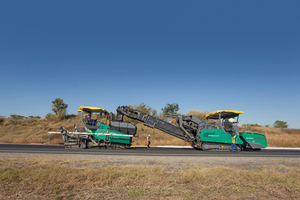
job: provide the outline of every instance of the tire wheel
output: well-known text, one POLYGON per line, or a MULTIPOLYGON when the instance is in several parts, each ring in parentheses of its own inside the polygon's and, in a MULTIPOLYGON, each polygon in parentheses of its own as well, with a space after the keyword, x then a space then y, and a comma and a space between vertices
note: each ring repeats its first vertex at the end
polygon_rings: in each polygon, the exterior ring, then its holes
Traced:
POLYGON ((87 145, 86 145, 85 141, 81 141, 80 143, 80 147, 83 149, 86 149, 87 145))
POLYGON ((92 148, 93 147, 93 143, 91 142, 89 142, 87 146, 88 148, 92 148))

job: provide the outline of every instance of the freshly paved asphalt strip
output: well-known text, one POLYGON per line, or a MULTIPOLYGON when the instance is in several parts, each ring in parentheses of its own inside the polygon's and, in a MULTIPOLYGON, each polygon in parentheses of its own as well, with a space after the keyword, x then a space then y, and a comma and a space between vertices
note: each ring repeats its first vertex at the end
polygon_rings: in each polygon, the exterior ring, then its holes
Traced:
POLYGON ((190 148, 165 148, 155 147, 149 148, 143 147, 139 147, 127 149, 101 149, 97 148, 87 149, 65 148, 60 145, 42 145, 20 144, 6 144, 2 143, 0 146, 0 152, 19 153, 36 153, 59 154, 74 154, 97 155, 113 155, 136 156, 191 156, 204 157, 208 156, 212 157, 296 157, 300 158, 300 150, 280 150, 266 149, 259 151, 242 151, 238 153, 233 153, 229 151, 207 151, 197 150, 190 148))

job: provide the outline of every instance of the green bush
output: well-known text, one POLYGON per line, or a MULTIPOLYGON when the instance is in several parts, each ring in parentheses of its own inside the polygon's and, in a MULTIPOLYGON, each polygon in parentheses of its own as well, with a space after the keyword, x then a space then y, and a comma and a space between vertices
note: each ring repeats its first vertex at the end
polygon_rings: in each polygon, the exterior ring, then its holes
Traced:
POLYGON ((66 119, 66 110, 62 110, 58 111, 59 112, 55 115, 56 117, 55 116, 56 120, 56 121, 60 121, 64 119, 66 119))
POLYGON ((53 113, 49 113, 47 114, 46 114, 45 118, 46 120, 50 120, 50 121, 55 119, 55 115, 53 113))
POLYGON ((57 115, 58 115, 63 112, 64 113, 66 114, 66 110, 68 106, 68 104, 65 104, 63 100, 64 99, 57 98, 53 101, 52 102, 53 105, 51 107, 52 111, 57 115))
POLYGON ((67 112, 66 110, 68 106, 68 104, 65 104, 63 100, 64 99, 56 98, 52 103, 53 105, 51 107, 52 111, 56 114, 48 113, 45 117, 46 120, 59 121, 63 120, 67 118, 67 112))
POLYGON ((57 114, 49 113, 45 116, 46 121, 47 120, 54 121, 60 121, 66 119, 66 112, 65 110, 61 110, 60 112, 59 110, 57 114))
POLYGON ((21 115, 13 114, 11 114, 9 119, 9 123, 13 125, 15 125, 20 124, 19 120, 27 119, 26 118, 26 117, 21 115))
POLYGON ((176 103, 170 104, 168 103, 165 107, 161 109, 163 113, 164 116, 168 115, 172 115, 177 114, 177 113, 179 109, 179 105, 176 103))
POLYGON ((262 127, 262 125, 260 125, 256 123, 257 124, 244 124, 241 126, 246 127, 262 127))
POLYGON ((25 119, 26 117, 21 115, 13 114, 12 115, 11 113, 10 118, 18 120, 19 119, 25 119))
POLYGON ((16 119, 10 119, 9 122, 11 125, 16 125, 21 123, 16 119))
POLYGON ((287 122, 282 121, 278 120, 276 120, 276 121, 273 125, 274 128, 288 128, 287 122))
POLYGON ((30 119, 35 119, 33 118, 39 119, 42 117, 38 116, 31 116, 33 115, 27 117, 30 119))

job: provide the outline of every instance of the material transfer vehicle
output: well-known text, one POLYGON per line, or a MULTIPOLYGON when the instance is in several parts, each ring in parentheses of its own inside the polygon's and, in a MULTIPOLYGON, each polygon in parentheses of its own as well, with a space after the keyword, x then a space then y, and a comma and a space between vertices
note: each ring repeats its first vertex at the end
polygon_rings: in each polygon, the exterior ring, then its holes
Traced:
POLYGON ((242 111, 226 110, 219 110, 205 116, 205 122, 194 116, 187 116, 178 114, 174 115, 165 116, 165 118, 175 118, 176 123, 174 125, 168 120, 163 119, 146 114, 140 111, 127 106, 120 106, 117 110, 118 116, 124 115, 130 118, 138 120, 142 122, 147 126, 158 129, 185 141, 190 142, 192 147, 196 149, 209 150, 230 150, 232 135, 234 133, 238 134, 237 145, 241 150, 259 150, 267 147, 266 137, 262 134, 257 133, 245 132, 240 133, 238 126, 239 115, 243 113, 242 111), (232 118, 235 119, 233 123, 228 120, 232 118))

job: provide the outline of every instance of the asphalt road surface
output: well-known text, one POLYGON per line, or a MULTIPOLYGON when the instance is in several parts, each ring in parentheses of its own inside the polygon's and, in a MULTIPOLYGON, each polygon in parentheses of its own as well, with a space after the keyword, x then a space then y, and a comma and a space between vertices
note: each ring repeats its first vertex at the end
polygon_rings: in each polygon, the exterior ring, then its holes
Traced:
POLYGON ((196 156, 201 157, 205 156, 224 157, 296 157, 300 158, 300 150, 272 150, 250 151, 242 151, 238 153, 233 153, 229 151, 207 151, 197 150, 190 148, 162 148, 154 147, 150 148, 142 147, 138 147, 127 149, 101 149, 97 148, 87 149, 65 148, 60 145, 41 145, 19 144, 0 144, 0 152, 19 153, 36 153, 59 154, 75 154, 98 155, 113 155, 136 156, 196 156))

